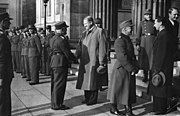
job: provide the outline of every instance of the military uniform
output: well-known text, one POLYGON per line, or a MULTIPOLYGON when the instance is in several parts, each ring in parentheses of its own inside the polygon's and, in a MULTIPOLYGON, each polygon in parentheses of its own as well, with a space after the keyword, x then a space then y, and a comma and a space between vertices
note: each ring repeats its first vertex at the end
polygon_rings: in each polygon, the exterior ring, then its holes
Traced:
MULTIPOLYGON (((68 71, 69 63, 72 63, 70 62, 76 59, 70 50, 69 44, 65 36, 65 35, 58 33, 56 35, 55 34, 51 40, 50 38, 50 47, 52 51, 52 55, 51 59, 50 66, 51 67, 53 71, 51 83, 51 108, 56 110, 59 109, 64 110, 69 108, 63 105, 65 91, 66 87, 68 71)), ((60 22, 55 25, 56 29, 60 29, 63 27, 67 27, 67 26, 64 21, 60 22)))
POLYGON ((18 72, 19 74, 20 70, 20 63, 19 58, 20 60, 19 56, 18 47, 20 39, 18 35, 13 35, 10 40, 11 44, 12 57, 13 67, 14 71, 18 72))
POLYGON ((39 36, 36 34, 32 34, 30 38, 29 36, 29 46, 28 44, 29 50, 28 49, 29 64, 30 72, 31 80, 30 84, 33 83, 31 84, 35 84, 39 83, 39 76, 40 64, 40 60, 42 49, 42 48, 39 36))
POLYGON ((22 65, 24 71, 22 72, 24 72, 24 76, 27 77, 28 80, 32 79, 30 77, 29 63, 28 54, 28 37, 24 37, 22 40, 22 49, 21 53, 22 59, 22 63, 23 67, 22 65))
POLYGON ((50 38, 51 40, 54 35, 55 35, 54 32, 50 32, 50 33, 46 35, 47 47, 46 46, 47 52, 47 58, 46 62, 45 62, 47 66, 46 69, 46 75, 50 75, 51 70, 50 72, 50 66, 49 68, 51 58, 50 54, 51 52, 49 42, 50 42, 50 38))
POLYGON ((148 21, 144 20, 145 21, 140 22, 139 29, 138 27, 137 37, 140 41, 140 50, 138 59, 140 67, 140 69, 143 69, 146 77, 147 75, 148 77, 148 72, 150 68, 151 68, 153 55, 152 52, 153 43, 155 39, 156 32, 154 26, 154 21, 152 20, 148 21))

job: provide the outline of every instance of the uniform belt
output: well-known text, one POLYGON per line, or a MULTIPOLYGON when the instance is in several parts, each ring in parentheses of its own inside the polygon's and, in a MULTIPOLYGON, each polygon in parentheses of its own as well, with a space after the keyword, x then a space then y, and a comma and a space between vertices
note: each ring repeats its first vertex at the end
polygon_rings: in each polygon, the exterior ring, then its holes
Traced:
POLYGON ((155 35, 152 33, 144 33, 141 35, 146 36, 155 35))

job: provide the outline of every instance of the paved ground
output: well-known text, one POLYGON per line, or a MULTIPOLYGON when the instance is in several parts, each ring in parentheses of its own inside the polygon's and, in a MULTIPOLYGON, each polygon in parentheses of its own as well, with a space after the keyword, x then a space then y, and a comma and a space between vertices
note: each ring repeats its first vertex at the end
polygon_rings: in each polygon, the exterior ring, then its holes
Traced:
MULTIPOLYGON (((68 79, 66 91, 64 104, 70 107, 71 109, 65 111, 61 111, 61 110, 57 111, 51 110, 50 105, 51 98, 50 93, 50 89, 51 87, 50 82, 50 78, 51 77, 47 76, 40 75, 40 84, 31 86, 25 80, 20 77, 20 74, 15 74, 15 78, 13 80, 11 88, 12 88, 12 116, 113 116, 113 115, 109 113, 109 109, 110 105, 108 100, 106 98, 107 91, 104 91, 99 93, 98 102, 96 105, 91 106, 87 106, 84 104, 80 104, 83 99, 83 91, 75 89, 76 82, 77 78, 76 76, 69 76, 68 79)), ((136 115, 141 116, 149 116, 148 112, 151 110, 151 102, 147 100, 137 97, 137 104, 134 104, 134 109, 133 111, 136 115)), ((169 114, 165 116, 180 116, 180 112, 176 111, 169 114)), ((119 109, 123 110, 123 106, 119 106, 119 109)), ((109 65, 109 69, 113 68, 111 67, 113 66, 109 65)))

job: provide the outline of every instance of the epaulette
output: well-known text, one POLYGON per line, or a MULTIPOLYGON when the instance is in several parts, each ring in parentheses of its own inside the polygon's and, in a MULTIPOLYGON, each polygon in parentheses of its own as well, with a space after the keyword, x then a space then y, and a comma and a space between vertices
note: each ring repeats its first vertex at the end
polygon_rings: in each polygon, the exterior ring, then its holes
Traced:
POLYGON ((120 40, 122 36, 118 36, 118 37, 120 40))

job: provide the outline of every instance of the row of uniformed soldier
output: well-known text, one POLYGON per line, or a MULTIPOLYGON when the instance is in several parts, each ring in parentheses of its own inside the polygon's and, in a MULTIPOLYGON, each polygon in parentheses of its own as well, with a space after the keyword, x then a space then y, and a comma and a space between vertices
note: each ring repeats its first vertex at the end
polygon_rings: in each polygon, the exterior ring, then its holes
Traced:
POLYGON ((45 30, 42 30, 39 35, 36 31, 36 27, 34 25, 30 25, 26 28, 14 29, 12 29, 9 33, 9 37, 11 44, 12 58, 13 66, 13 70, 18 73, 22 73, 21 74, 24 79, 25 77, 28 79, 26 79, 28 82, 29 80, 31 85, 40 83, 39 82, 39 71, 45 75, 50 75, 50 70, 49 65, 50 59, 49 55, 48 55, 50 51, 49 46, 49 41, 51 37, 55 35, 54 34, 51 30, 51 26, 49 24, 47 27, 47 36, 45 36, 45 30))

